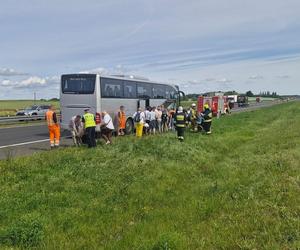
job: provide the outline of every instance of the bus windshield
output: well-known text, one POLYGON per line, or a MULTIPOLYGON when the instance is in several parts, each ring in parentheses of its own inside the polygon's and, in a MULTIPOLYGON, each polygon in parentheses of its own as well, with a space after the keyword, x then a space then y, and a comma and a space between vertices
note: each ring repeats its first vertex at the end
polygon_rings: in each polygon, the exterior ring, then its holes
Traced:
POLYGON ((67 94, 93 94, 95 89, 95 87, 96 75, 90 75, 86 76, 82 75, 76 75, 72 76, 68 75, 70 76, 63 76, 62 79, 62 93, 67 94))

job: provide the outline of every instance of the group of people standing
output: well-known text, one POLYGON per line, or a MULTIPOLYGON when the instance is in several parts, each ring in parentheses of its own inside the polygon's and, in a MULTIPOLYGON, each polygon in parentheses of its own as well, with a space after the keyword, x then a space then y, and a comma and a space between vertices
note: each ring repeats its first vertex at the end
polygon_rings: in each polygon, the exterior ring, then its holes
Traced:
POLYGON ((144 134, 146 135, 166 132, 170 129, 173 129, 173 126, 172 117, 175 111, 173 110, 168 111, 168 110, 163 107, 165 106, 160 106, 156 107, 148 107, 144 110, 141 109, 143 108, 138 108, 138 109, 133 115, 133 119, 135 124, 136 132, 136 137, 140 137, 144 134))
POLYGON ((143 134, 155 134, 156 132, 160 133, 175 129, 177 132, 177 138, 182 141, 184 138, 184 132, 186 127, 190 127, 191 131, 195 132, 198 131, 203 131, 207 134, 211 134, 212 111, 209 106, 209 104, 205 104, 203 112, 199 113, 196 108, 196 104, 192 104, 190 110, 184 110, 182 106, 178 107, 177 111, 173 110, 166 110, 163 106, 153 107, 149 107, 143 111, 140 107, 134 114, 133 118, 135 122, 136 132, 136 136, 140 138, 143 134))
MULTIPOLYGON (((196 105, 192 104, 190 110, 184 110, 182 106, 178 107, 177 110, 167 109, 162 106, 152 107, 148 107, 144 110, 140 107, 133 115, 133 120, 137 137, 150 134, 163 133, 171 130, 177 130, 177 137, 180 141, 184 141, 184 134, 186 127, 190 127, 191 131, 203 131, 207 134, 211 133, 212 112, 208 104, 205 104, 203 112, 198 113, 196 109, 196 105)), ((83 116, 77 115, 72 117, 69 124, 69 128, 75 145, 79 146, 83 143, 82 138, 85 137, 85 142, 89 148, 96 147, 96 116, 87 108, 84 112, 83 116)), ((126 121, 127 119, 124 106, 120 106, 120 108, 116 113, 114 119, 105 111, 101 111, 101 118, 97 121, 100 125, 101 131, 101 136, 105 141, 106 144, 112 144, 112 135, 115 130, 117 136, 121 136, 125 135, 126 129, 126 121)), ((60 133, 59 126, 56 114, 52 105, 46 114, 46 116, 50 137, 50 148, 59 147, 60 133)))

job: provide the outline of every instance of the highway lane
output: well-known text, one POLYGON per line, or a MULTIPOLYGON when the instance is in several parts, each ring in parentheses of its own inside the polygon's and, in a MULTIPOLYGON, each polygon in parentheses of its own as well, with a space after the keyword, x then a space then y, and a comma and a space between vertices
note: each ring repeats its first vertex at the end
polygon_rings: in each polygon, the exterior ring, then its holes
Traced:
POLYGON ((27 142, 40 140, 47 139, 48 137, 48 130, 46 125, 33 125, 31 126, 22 126, 6 128, 1 128, 0 131, 0 147, 3 146, 27 142))
MULTIPOLYGON (((0 128, 0 159, 7 159, 18 156, 31 155, 37 152, 40 152, 50 150, 48 129, 46 124, 42 125, 21 126, 6 128, 0 128)), ((61 147, 66 147, 72 145, 72 140, 68 136, 68 132, 63 132, 61 140, 61 147)))

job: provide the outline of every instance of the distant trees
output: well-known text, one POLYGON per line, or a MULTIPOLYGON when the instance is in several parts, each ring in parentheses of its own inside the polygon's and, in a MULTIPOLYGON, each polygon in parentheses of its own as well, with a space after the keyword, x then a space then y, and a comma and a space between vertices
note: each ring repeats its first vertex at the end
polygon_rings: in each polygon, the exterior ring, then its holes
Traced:
POLYGON ((262 91, 264 92, 260 92, 259 95, 259 96, 266 97, 278 97, 280 96, 276 93, 278 92, 272 92, 272 93, 269 91, 262 91))
POLYGON ((223 94, 227 96, 228 95, 238 95, 239 93, 234 90, 230 91, 228 91, 223 94))
POLYGON ((57 98, 53 98, 49 99, 49 101, 59 101, 59 99, 57 98))
POLYGON ((252 92, 252 90, 251 92, 250 90, 246 92, 246 96, 251 97, 255 96, 254 95, 252 92))

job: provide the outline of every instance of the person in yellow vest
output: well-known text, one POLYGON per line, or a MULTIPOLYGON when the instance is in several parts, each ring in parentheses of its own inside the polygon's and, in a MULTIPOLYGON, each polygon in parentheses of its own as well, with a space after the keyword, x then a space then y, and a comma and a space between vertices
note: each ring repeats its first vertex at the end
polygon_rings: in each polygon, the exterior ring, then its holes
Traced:
POLYGON ((59 127, 57 116, 55 112, 54 111, 55 109, 53 105, 52 104, 47 112, 46 111, 45 117, 48 126, 50 141, 50 146, 52 150, 55 147, 59 147, 60 141, 60 125, 59 127))
POLYGON ((96 123, 94 114, 90 113, 90 111, 89 109, 85 109, 84 112, 85 112, 82 118, 82 121, 84 125, 84 128, 86 132, 88 148, 95 147, 96 147, 95 131, 96 123))

